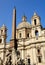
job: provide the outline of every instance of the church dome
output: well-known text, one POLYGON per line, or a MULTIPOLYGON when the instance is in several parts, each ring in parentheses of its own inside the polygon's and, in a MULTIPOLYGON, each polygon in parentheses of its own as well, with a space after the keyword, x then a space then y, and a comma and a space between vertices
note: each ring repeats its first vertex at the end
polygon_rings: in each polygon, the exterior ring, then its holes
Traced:
POLYGON ((22 18, 22 22, 17 26, 17 29, 24 28, 30 28, 31 26, 29 22, 27 22, 26 17, 27 16, 23 16, 22 18))

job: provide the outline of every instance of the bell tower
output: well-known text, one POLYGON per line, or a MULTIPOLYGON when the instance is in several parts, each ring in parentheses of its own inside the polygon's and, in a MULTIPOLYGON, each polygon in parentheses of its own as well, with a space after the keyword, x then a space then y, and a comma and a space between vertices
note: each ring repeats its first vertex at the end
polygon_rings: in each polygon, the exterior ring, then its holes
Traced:
POLYGON ((3 25, 0 29, 0 49, 1 47, 0 52, 0 57, 1 59, 5 59, 5 53, 6 43, 7 33, 7 29, 5 25, 3 23, 3 25), (4 52, 1 52, 2 51, 4 52))
POLYGON ((33 14, 31 21, 32 19, 32 26, 36 26, 41 25, 40 20, 41 20, 39 16, 38 16, 36 12, 34 12, 34 16, 33 14))
POLYGON ((4 44, 6 42, 7 34, 7 29, 5 25, 3 23, 3 25, 0 29, 0 44, 4 44))
POLYGON ((34 12, 34 16, 33 14, 31 21, 32 27, 32 37, 36 37, 36 38, 40 36, 41 36, 41 27, 42 29, 41 22, 40 23, 41 19, 37 14, 37 13, 34 12), (33 33, 34 33, 34 34, 33 35, 33 33))

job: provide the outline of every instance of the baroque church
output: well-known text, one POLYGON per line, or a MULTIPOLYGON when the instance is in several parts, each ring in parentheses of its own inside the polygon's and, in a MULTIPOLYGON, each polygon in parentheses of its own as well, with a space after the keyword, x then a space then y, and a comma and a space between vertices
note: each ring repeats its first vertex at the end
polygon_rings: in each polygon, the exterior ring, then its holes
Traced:
POLYGON ((27 17, 25 16, 22 17, 21 23, 19 23, 19 24, 16 28, 16 10, 14 7, 13 11, 13 15, 12 26, 12 33, 11 38, 8 44, 6 41, 7 37, 7 28, 4 24, 0 29, 0 65, 45 65, 45 28, 43 28, 41 24, 41 20, 40 16, 38 16, 35 12, 33 15, 31 19, 31 25, 28 21, 27 23, 27 17))

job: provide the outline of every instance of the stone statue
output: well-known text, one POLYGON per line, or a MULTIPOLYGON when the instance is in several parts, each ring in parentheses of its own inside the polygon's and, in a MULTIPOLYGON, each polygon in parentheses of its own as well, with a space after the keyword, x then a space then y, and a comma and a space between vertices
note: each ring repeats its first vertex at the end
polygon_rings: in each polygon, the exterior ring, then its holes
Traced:
POLYGON ((0 56, 0 65, 3 65, 3 61, 0 56))
POLYGON ((6 64, 4 65, 12 65, 11 58, 11 57, 10 55, 7 59, 6 64))
POLYGON ((12 61, 11 52, 8 52, 8 54, 6 56, 7 59, 6 60, 5 65, 12 65, 12 61))
POLYGON ((20 56, 20 52, 18 51, 16 52, 17 56, 16 63, 15 65, 25 65, 24 62, 20 56))

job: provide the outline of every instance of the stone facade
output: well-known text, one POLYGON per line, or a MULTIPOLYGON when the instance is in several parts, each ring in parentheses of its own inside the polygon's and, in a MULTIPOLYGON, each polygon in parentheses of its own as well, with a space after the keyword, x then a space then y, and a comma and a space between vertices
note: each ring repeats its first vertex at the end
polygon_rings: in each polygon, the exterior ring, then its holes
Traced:
POLYGON ((23 65, 25 64, 26 65, 45 65, 45 28, 42 27, 41 23, 41 19, 35 12, 31 19, 31 25, 28 21, 27 23, 27 19, 26 16, 24 16, 22 17, 22 21, 17 27, 16 29, 16 9, 14 9, 13 12, 13 16, 12 29, 12 36, 10 42, 7 44, 6 40, 7 36, 7 29, 5 25, 3 25, 0 29, 0 57, 2 61, 3 59, 3 64, 6 65, 6 63, 10 62, 9 63, 8 65, 13 65, 11 64, 16 65, 14 64, 18 65, 20 65, 17 63, 20 63, 20 64, 21 65, 24 64, 23 65), (15 50, 14 46, 15 48, 15 46, 18 48, 15 50), (16 38, 17 41, 15 41, 16 38), (15 45, 17 44, 17 46, 15 45), (23 63, 21 64, 21 62, 23 63), (22 61, 23 60, 23 62, 22 61))

